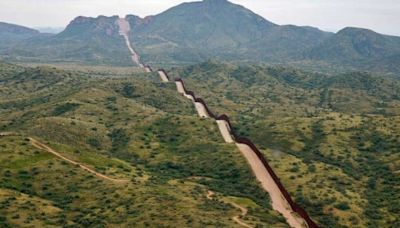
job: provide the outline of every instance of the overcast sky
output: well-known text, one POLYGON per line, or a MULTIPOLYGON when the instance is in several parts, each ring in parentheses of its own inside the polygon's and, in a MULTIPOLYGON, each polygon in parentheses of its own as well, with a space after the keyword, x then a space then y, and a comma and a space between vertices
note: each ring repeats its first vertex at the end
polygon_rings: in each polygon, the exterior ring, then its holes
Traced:
MULTIPOLYGON (((232 2, 243 5, 273 22, 280 24, 310 25, 329 31, 336 31, 347 26, 351 26, 369 28, 379 32, 387 34, 400 35, 400 0, 232 0, 232 2)), ((161 12, 173 6, 186 1, 178 0, 0 0, 0 21, 18 24, 33 27, 64 27, 75 17, 79 15, 90 16, 105 15, 109 16, 114 15, 120 15, 133 14, 141 16, 153 15, 161 12)))

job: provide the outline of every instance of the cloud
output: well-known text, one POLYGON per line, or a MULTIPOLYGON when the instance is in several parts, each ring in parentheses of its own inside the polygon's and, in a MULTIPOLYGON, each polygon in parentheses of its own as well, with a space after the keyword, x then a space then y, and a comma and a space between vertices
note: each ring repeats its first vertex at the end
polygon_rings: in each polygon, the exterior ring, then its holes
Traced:
MULTIPOLYGON (((400 35, 400 28, 397 22, 400 21, 400 1, 396 0, 286 0, 232 0, 232 2, 243 5, 261 15, 270 21, 281 24, 309 25, 332 31, 336 31, 347 26, 351 26, 369 28, 379 32, 390 34, 400 35)), ((68 24, 70 20, 79 15, 91 16, 104 15, 120 15, 133 14, 141 16, 152 15, 159 13, 167 9, 184 1, 180 0, 63 0, 0 0, 0 21, 4 21, 33 27, 64 26, 68 24)))

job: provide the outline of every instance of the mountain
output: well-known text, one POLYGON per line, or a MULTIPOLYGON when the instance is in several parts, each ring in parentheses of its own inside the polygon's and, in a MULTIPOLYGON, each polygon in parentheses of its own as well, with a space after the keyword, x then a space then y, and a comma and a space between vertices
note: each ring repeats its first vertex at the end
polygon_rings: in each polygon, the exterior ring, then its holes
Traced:
POLYGON ((132 15, 127 17, 132 26, 131 38, 134 45, 145 60, 159 62, 167 60, 174 62, 195 62, 211 58, 216 58, 226 60, 246 60, 259 61, 285 58, 297 51, 304 50, 314 44, 320 43, 331 34, 314 28, 294 26, 280 26, 273 23, 245 8, 225 0, 205 0, 200 2, 183 3, 160 14, 142 19, 132 15))
POLYGON ((8 46, 16 43, 21 40, 26 39, 39 34, 39 31, 33 29, 18 25, 1 22, 0 23, 0 50, 7 47, 8 46))
POLYGON ((378 72, 386 72, 384 71, 390 72, 394 72, 399 79, 400 77, 400 54, 396 54, 391 56, 380 59, 377 61, 372 60, 369 64, 365 64, 368 66, 367 69, 370 70, 378 72))
MULTIPOLYGON (((131 27, 130 38, 134 47, 146 63, 181 64, 198 62, 213 58, 230 61, 251 61, 256 62, 285 60, 299 52, 309 49, 312 45, 319 44, 332 34, 314 28, 289 25, 281 26, 273 23, 256 14, 242 6, 231 3, 225 0, 206 0, 198 2, 183 3, 160 14, 143 18, 132 15, 126 17, 131 27)), ((22 57, 37 61, 76 61, 97 64, 130 65, 130 55, 125 45, 122 37, 118 34, 117 16, 109 17, 101 16, 94 18, 80 16, 73 20, 64 31, 58 34, 43 34, 10 46, 2 54, 7 56, 22 57)))
POLYGON ((24 36, 30 36, 35 35, 39 33, 37 30, 22 26, 13 24, 6 23, 4 22, 0 22, 0 33, 1 35, 8 34, 12 34, 24 36))
MULTIPOLYGON (((400 45, 400 37, 390 36, 377 33, 367 29, 347 27, 341 30, 337 33, 324 41, 321 44, 317 45, 310 50, 306 52, 305 57, 314 60, 321 60, 333 63, 355 66, 363 66, 367 69, 373 69, 378 67, 383 64, 383 65, 389 67, 393 65, 391 63, 399 65, 400 45)), ((397 68, 391 70, 400 70, 399 66, 397 68)))
POLYGON ((119 34, 119 28, 116 22, 118 18, 117 16, 110 17, 100 16, 96 18, 86 17, 80 16, 71 21, 64 31, 56 35, 48 34, 28 39, 8 49, 6 54, 13 56, 22 56, 31 58, 35 60, 67 61, 93 63, 100 64, 127 65, 131 64, 130 55, 126 47, 123 39, 119 34))
POLYGON ((356 61, 372 59, 380 59, 398 54, 400 53, 400 37, 398 37, 383 35, 367 29, 355 28, 348 27, 341 30, 337 33, 312 49, 308 54, 310 58, 315 59, 333 61, 337 62, 356 61))
MULTIPOLYGON (((267 20, 242 6, 230 2, 226 0, 203 0, 203 1, 183 3, 156 15, 143 18, 133 15, 126 16, 131 28, 129 38, 133 47, 140 56, 143 62, 152 65, 179 65, 196 63, 211 59, 240 63, 262 63, 290 65, 306 69, 330 72, 356 70, 375 71, 400 75, 400 37, 383 35, 367 29, 355 28, 346 28, 336 33, 325 32, 310 26, 278 25, 267 20)), ((102 16, 95 18, 81 16, 73 20, 64 31, 58 34, 40 34, 21 40, 15 39, 12 44, 8 44, 0 51, 1 55, 28 61, 58 61, 62 62, 70 61, 94 64, 122 65, 127 66, 132 64, 129 52, 122 37, 118 33, 117 16, 108 17, 102 16)))

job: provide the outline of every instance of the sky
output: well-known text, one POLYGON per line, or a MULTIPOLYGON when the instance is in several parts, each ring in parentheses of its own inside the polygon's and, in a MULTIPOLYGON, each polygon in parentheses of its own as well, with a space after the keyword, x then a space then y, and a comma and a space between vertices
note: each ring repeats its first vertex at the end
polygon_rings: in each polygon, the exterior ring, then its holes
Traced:
MULTIPOLYGON (((278 24, 308 25, 317 27, 324 30, 335 32, 347 26, 368 28, 381 33, 400 36, 400 0, 232 0, 230 1, 244 6, 271 21, 278 24)), ((90 16, 107 15, 105 16, 118 15, 123 16, 127 14, 134 14, 142 17, 157 14, 167 9, 185 1, 179 0, 0 0, 0 21, 33 27, 64 27, 74 18, 79 15, 90 16)))

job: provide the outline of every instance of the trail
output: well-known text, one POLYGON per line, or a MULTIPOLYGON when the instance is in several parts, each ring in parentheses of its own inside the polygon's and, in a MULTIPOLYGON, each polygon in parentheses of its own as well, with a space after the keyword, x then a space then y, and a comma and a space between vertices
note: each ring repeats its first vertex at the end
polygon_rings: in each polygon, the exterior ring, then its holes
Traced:
MULTIPOLYGON (((233 216, 232 219, 233 220, 240 225, 247 228, 253 228, 253 227, 246 223, 239 219, 241 218, 238 217, 243 216, 241 217, 246 216, 248 211, 247 208, 241 206, 231 201, 228 201, 228 203, 232 205, 234 207, 240 210, 241 212, 241 214, 239 215, 233 216)), ((208 198, 206 199, 212 200, 215 193, 211 191, 208 191, 206 197, 208 198)))
MULTIPOLYGON (((250 228, 254 228, 253 227, 244 222, 241 221, 239 217, 241 216, 238 215, 231 218, 233 219, 233 220, 244 227, 250 228)), ((230 204, 237 208, 241 210, 242 213, 241 214, 242 217, 246 216, 248 211, 247 209, 233 202, 230 202, 230 204)))
POLYGON ((32 138, 28 138, 33 146, 39 149, 44 150, 74 165, 77 165, 82 169, 91 173, 100 178, 110 181, 118 183, 125 183, 129 182, 129 180, 121 179, 117 179, 109 177, 98 172, 80 163, 79 163, 67 158, 59 153, 48 146, 32 138))
POLYGON ((129 22, 124 18, 119 18, 118 21, 119 29, 120 27, 119 34, 124 37, 125 41, 126 44, 131 54, 131 56, 133 63, 138 65, 139 67, 144 68, 144 65, 140 62, 140 58, 139 56, 132 47, 129 38, 130 25, 129 22))

